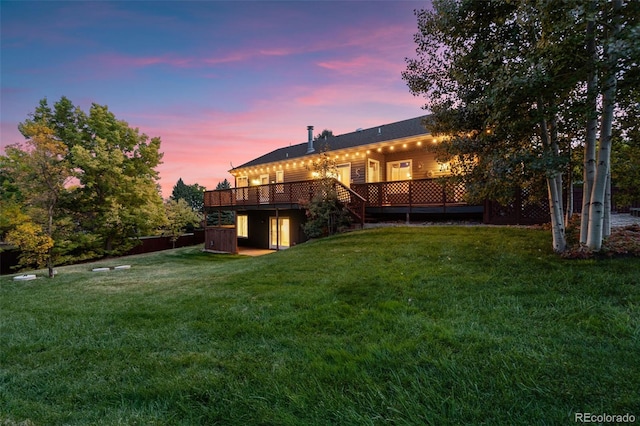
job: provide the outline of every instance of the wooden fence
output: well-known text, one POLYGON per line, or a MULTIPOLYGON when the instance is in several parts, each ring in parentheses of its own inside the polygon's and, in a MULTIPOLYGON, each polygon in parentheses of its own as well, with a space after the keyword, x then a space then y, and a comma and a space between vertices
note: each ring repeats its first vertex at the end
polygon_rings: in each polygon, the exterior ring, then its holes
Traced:
MULTIPOLYGON (((125 255, 132 255, 165 250, 173 248, 173 244, 168 236, 152 236, 139 238, 140 244, 128 251, 125 255)), ((0 275, 16 273, 16 270, 12 268, 18 264, 18 259, 20 252, 16 249, 7 247, 4 251, 0 252, 0 275)), ((185 234, 179 237, 175 245, 176 248, 190 246, 204 243, 205 239, 205 230, 194 230, 194 232, 185 234)), ((92 261, 99 260, 94 258, 92 261)))

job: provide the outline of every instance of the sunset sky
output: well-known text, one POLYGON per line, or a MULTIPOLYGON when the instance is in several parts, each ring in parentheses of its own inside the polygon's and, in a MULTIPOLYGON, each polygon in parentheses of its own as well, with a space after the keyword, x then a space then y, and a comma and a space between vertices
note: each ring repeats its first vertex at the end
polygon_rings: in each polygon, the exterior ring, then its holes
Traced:
POLYGON ((225 178, 233 182, 228 170, 274 149, 306 141, 308 124, 315 127, 314 135, 326 128, 340 134, 423 115, 424 99, 413 97, 399 74, 405 69, 405 58, 414 56, 413 34, 418 30, 413 10, 428 7, 428 1, 233 1, 127 1, 109 2, 45 1, 1 1, 1 142, 3 146, 23 140, 16 125, 27 118, 43 97, 52 105, 64 95, 87 112, 92 102, 107 106, 119 118, 152 137, 161 137, 164 158, 159 170, 164 197, 168 196, 180 176, 188 184, 198 183, 212 189, 225 178))

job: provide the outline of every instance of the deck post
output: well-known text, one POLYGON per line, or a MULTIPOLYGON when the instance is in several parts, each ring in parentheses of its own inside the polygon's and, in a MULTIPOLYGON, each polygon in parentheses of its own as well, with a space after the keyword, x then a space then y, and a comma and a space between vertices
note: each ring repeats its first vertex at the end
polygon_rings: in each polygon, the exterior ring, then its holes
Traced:
POLYGON ((276 251, 279 251, 280 250, 279 243, 279 210, 280 209, 276 208, 276 247, 276 251))
POLYGON ((442 183, 442 194, 443 210, 443 214, 446 214, 446 205, 447 203, 446 198, 447 200, 446 193, 446 188, 447 182, 445 179, 442 183))

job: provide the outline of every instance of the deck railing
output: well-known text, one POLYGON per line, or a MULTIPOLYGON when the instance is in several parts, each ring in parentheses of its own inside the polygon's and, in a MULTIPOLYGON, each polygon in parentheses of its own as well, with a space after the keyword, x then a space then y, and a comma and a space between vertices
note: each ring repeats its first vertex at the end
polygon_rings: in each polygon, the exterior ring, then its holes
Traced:
MULTIPOLYGON (((270 206, 276 206, 299 207, 309 204, 315 194, 322 190, 321 182, 316 180, 277 183, 246 187, 208 191, 204 195, 204 204, 205 208, 213 209, 247 207, 270 206)), ((366 201, 362 196, 339 182, 335 180, 334 188, 340 201, 360 220, 364 220, 364 212, 366 201)))
POLYGON ((358 184, 354 184, 351 188, 367 200, 367 207, 404 206, 431 206, 462 205, 466 204, 465 198, 466 192, 464 184, 456 183, 449 179, 443 178, 426 179, 358 184))
MULTIPOLYGON (((357 211, 365 207, 404 206, 466 204, 464 197, 466 192, 464 185, 441 178, 358 184, 354 184, 349 188, 336 181, 336 189, 339 199, 357 211)), ((223 208, 252 207, 263 205, 306 205, 317 192, 321 190, 320 181, 316 180, 270 184, 255 186, 209 191, 205 192, 204 203, 207 208, 223 208)))

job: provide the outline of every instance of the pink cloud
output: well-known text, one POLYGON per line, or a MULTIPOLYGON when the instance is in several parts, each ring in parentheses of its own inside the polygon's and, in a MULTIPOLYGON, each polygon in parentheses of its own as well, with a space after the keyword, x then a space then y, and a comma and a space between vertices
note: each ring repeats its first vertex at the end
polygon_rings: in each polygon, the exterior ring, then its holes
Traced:
POLYGON ((3 151, 6 146, 25 141, 23 135, 18 131, 17 124, 14 122, 2 121, 0 124, 0 132, 1 136, 0 147, 3 151))
POLYGON ((212 189, 225 178, 233 183, 233 179, 228 170, 280 147, 306 142, 306 125, 314 125, 316 134, 326 127, 338 134, 354 131, 357 127, 369 127, 420 115, 423 100, 411 96, 401 87, 372 87, 364 83, 360 86, 336 85, 319 86, 310 91, 308 87, 280 87, 277 96, 263 98, 254 102, 247 110, 240 112, 231 112, 215 109, 203 110, 193 115, 194 108, 183 105, 176 107, 176 111, 191 111, 190 114, 172 113, 170 109, 130 118, 130 123, 140 127, 146 134, 161 136, 165 162, 159 168, 163 193, 165 197, 169 196, 176 181, 181 177, 187 184, 198 183, 212 189))
POLYGON ((260 55, 271 56, 287 56, 292 54, 299 53, 296 49, 281 47, 279 48, 275 48, 263 49, 259 50, 260 55))
POLYGON ((307 106, 320 106, 324 105, 329 106, 333 105, 353 107, 359 105, 364 105, 375 103, 393 105, 420 105, 422 101, 415 101, 415 98, 408 95, 408 88, 406 93, 401 93, 395 85, 382 85, 356 84, 347 81, 347 83, 327 85, 304 90, 304 94, 300 94, 293 99, 300 107, 307 106))
POLYGON ((110 71, 117 69, 141 68, 158 65, 168 65, 173 67, 184 68, 195 66, 196 62, 191 58, 177 57, 172 55, 152 56, 146 56, 138 57, 112 53, 93 56, 91 59, 102 69, 106 68, 110 71))
POLYGON ((256 54, 254 52, 242 51, 237 51, 230 53, 221 55, 221 56, 212 57, 204 59, 203 62, 208 65, 215 65, 219 64, 235 62, 239 62, 247 60, 256 54))
POLYGON ((176 181, 181 178, 188 184, 198 183, 212 189, 225 178, 232 181, 232 176, 227 172, 232 166, 237 166, 267 152, 282 146, 286 143, 302 141, 305 127, 300 124, 299 137, 293 137, 285 129, 291 127, 291 123, 276 125, 264 125, 273 119, 274 111, 256 109, 237 113, 231 113, 218 110, 203 111, 197 115, 173 114, 169 111, 132 117, 131 122, 136 121, 141 130, 151 136, 160 136, 162 140, 161 148, 164 153, 163 164, 158 168, 161 178, 160 182, 164 197, 169 196, 176 181))
POLYGON ((368 74, 373 73, 377 74, 384 73, 399 73, 397 64, 384 59, 368 56, 358 56, 358 57, 342 60, 338 59, 318 62, 316 66, 335 72, 339 74, 352 75, 368 74))

